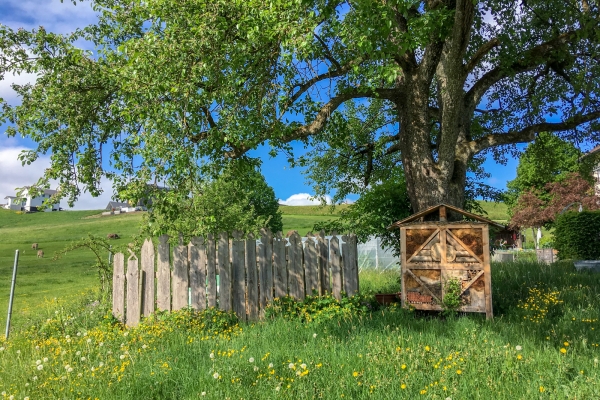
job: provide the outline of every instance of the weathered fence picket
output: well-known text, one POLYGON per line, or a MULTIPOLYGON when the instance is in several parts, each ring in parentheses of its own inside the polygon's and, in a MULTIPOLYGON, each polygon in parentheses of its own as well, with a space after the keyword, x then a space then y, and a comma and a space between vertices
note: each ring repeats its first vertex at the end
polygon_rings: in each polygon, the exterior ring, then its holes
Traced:
POLYGON ((207 235, 207 245, 207 287, 208 303, 208 307, 217 307, 217 294, 216 271, 216 263, 215 256, 216 252, 215 245, 215 240, 212 234, 207 235))
POLYGON ((238 231, 234 231, 232 235, 234 239, 232 243, 232 300, 233 310, 241 320, 245 320, 246 315, 245 298, 245 276, 244 253, 244 243, 241 239, 242 233, 238 231))
POLYGON ((126 278, 127 282, 126 317, 126 325, 129 327, 137 326, 140 320, 140 315, 139 276, 138 260, 134 253, 129 250, 131 253, 127 263, 127 267, 126 278))
POLYGON ((113 258, 113 315, 118 321, 124 322, 125 318, 125 295, 124 291, 125 283, 124 260, 124 255, 121 253, 116 253, 113 258))
POLYGON ((247 295, 247 312, 249 320, 256 320, 258 316, 259 299, 258 292, 258 280, 256 256, 256 241, 251 233, 247 235, 245 243, 245 263, 247 287, 246 293, 247 295))
POLYGON ((142 285, 142 316, 146 317, 155 312, 155 278, 154 259, 155 261, 154 247, 152 243, 149 239, 146 239, 141 250, 141 269, 142 277, 141 275, 142 285))
POLYGON ((169 239, 168 235, 161 235, 159 238, 158 252, 157 277, 157 309, 161 310, 170 311, 171 307, 170 280, 170 265, 169 258, 170 248, 168 240, 169 239))
POLYGON ((251 233, 244 240, 242 232, 234 231, 230 240, 228 233, 220 234, 217 240, 213 235, 194 238, 185 246, 181 239, 171 252, 168 235, 159 236, 156 250, 151 240, 146 240, 142 246, 140 262, 132 250, 125 269, 125 257, 121 252, 114 255, 113 295, 113 315, 128 326, 138 325, 141 316, 147 316, 156 310, 177 310, 189 307, 200 311, 212 306, 227 311, 234 311, 241 320, 256 320, 263 316, 265 307, 276 297, 290 296, 300 300, 318 290, 319 294, 331 293, 339 299, 343 290, 351 296, 358 291, 358 272, 355 234, 342 236, 343 243, 335 234, 329 241, 322 232, 315 237, 309 235, 304 242, 295 231, 286 240, 280 232, 274 235, 264 228, 258 242, 251 233))
POLYGON ((189 292, 188 289, 189 285, 188 274, 188 265, 187 261, 188 257, 187 252, 187 247, 181 243, 173 249, 173 255, 172 287, 172 310, 179 310, 188 307, 189 292))
POLYGON ((332 292, 333 296, 337 299, 341 299, 342 283, 341 269, 340 262, 339 240, 334 233, 333 237, 330 240, 330 260, 331 270, 332 292))
POLYGON ((231 310, 231 287, 230 260, 229 239, 227 233, 222 233, 219 235, 218 248, 218 261, 219 283, 219 308, 227 311, 231 310))
POLYGON ((275 296, 279 298, 286 296, 288 293, 287 289, 288 285, 286 262, 286 242, 284 238, 282 238, 282 233, 278 232, 273 240, 273 262, 275 285, 275 296))
POLYGON ((318 250, 318 263, 320 284, 319 291, 319 295, 324 295, 331 292, 330 276, 329 271, 329 239, 325 238, 325 234, 322 229, 317 237, 318 243, 317 252, 318 250))
POLYGON ((190 264, 189 268, 190 298, 190 307, 197 310, 204 310, 206 307, 206 248, 204 238, 199 237, 193 238, 188 248, 189 260, 190 264))

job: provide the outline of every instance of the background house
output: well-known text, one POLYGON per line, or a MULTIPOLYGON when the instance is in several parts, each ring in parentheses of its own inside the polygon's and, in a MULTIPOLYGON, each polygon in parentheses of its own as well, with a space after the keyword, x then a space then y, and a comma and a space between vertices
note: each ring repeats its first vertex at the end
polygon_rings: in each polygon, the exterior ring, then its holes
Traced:
POLYGON ((46 208, 42 209, 41 207, 45 201, 53 197, 57 192, 56 190, 46 189, 37 196, 34 196, 29 193, 29 187, 26 187, 20 197, 12 196, 6 196, 7 203, 4 208, 16 211, 26 211, 30 212, 41 211, 46 211, 48 212, 61 210, 60 201, 57 201, 46 208))

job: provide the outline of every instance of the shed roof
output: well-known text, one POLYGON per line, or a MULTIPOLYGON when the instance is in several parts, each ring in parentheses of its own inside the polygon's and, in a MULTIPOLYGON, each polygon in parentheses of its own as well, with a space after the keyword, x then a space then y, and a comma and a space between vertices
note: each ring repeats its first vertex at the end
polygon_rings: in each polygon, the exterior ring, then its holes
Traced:
POLYGON ((460 208, 443 203, 436 205, 424 210, 414 214, 402 220, 396 222, 387 227, 388 230, 395 228, 398 228, 402 226, 425 216, 438 210, 442 207, 458 213, 468 218, 495 226, 503 229, 507 227, 506 226, 479 215, 469 212, 460 208))

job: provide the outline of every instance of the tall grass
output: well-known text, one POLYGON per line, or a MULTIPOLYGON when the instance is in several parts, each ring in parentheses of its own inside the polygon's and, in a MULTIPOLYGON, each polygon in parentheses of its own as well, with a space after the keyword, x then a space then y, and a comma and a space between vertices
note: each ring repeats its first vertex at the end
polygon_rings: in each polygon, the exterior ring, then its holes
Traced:
MULTIPOLYGON (((332 398, 367 399, 467 399, 596 398, 600 390, 600 343, 598 313, 600 306, 600 274, 576 273, 572 264, 560 263, 549 266, 532 263, 493 264, 493 288, 494 320, 486 321, 483 315, 471 314, 448 318, 389 307, 366 312, 346 313, 308 323, 289 316, 247 325, 238 325, 230 315, 213 310, 200 314, 185 311, 158 315, 143 322, 139 327, 127 330, 114 322, 103 305, 94 301, 94 296, 81 297, 81 301, 66 303, 51 301, 40 306, 45 316, 28 328, 15 333, 11 340, 0 344, 0 392, 18 399, 81 398, 118 399, 189 399, 193 398, 294 399, 332 398)), ((397 279, 394 273, 361 272, 360 283, 363 292, 396 290, 397 279)))

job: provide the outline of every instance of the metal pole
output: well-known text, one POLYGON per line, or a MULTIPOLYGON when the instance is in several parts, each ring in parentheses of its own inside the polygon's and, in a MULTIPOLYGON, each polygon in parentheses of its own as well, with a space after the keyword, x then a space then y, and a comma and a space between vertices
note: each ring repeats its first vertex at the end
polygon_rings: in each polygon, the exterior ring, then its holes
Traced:
POLYGON ((8 340, 9 336, 10 324, 12 312, 12 308, 14 295, 14 291, 16 282, 17 268, 18 264, 19 250, 16 250, 13 270, 13 274, 12 278, 10 295, 9 300, 8 312, 6 329, 5 334, 5 340, 8 340))

